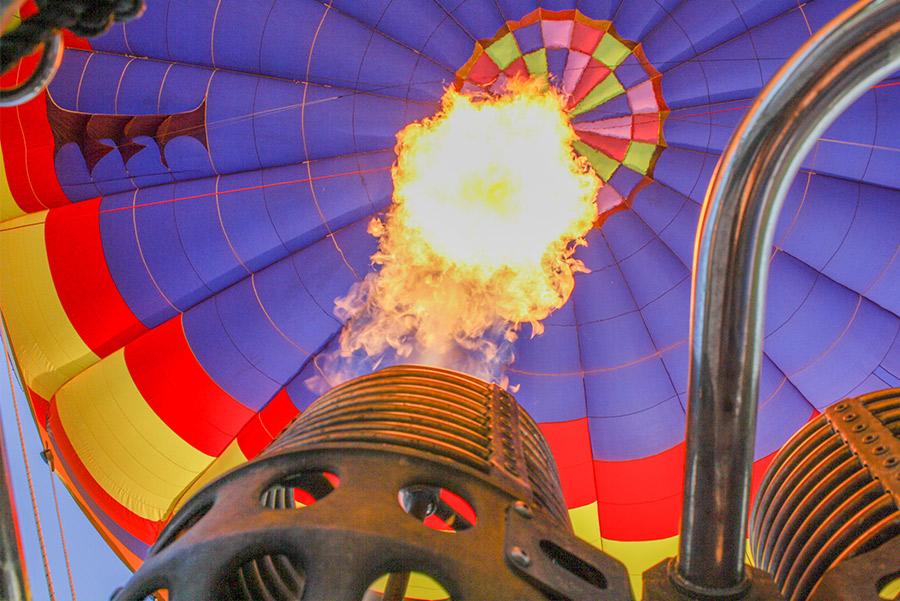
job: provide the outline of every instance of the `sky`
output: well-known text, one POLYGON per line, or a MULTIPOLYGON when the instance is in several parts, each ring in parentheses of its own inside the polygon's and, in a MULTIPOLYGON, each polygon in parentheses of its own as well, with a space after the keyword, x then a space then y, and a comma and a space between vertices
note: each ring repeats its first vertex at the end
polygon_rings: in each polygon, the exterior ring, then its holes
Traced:
MULTIPOLYGON (((60 480, 54 475, 40 457, 42 446, 24 394, 17 381, 13 378, 24 433, 25 445, 33 479, 35 494, 45 541, 56 600, 106 601, 114 590, 127 581, 130 571, 113 553, 83 514, 60 480), (70 587, 52 493, 51 478, 55 478, 63 532, 71 565, 74 587, 70 587)), ((3 380, 0 384, 0 412, 23 545, 27 572, 33 601, 50 601, 51 597, 42 563, 39 542, 26 475, 5 362, 2 362, 3 380)))

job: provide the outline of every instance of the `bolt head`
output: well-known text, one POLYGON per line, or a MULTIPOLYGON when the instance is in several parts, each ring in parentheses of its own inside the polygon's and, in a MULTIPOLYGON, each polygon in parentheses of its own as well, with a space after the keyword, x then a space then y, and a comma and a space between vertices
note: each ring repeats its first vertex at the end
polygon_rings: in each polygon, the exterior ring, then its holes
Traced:
POLYGON ((526 519, 533 519, 533 512, 529 506, 525 502, 521 501, 516 501, 513 505, 513 509, 517 514, 526 519))
POLYGON ((890 456, 885 459, 883 463, 885 467, 891 468, 895 466, 899 463, 900 463, 900 459, 894 456, 890 456))
POLYGON ((854 413, 848 413, 842 418, 844 422, 852 422, 856 420, 858 416, 854 413))
POLYGON ((863 437, 862 442, 865 444, 870 444, 877 440, 878 438, 878 434, 873 433, 869 433, 863 437))
POLYGON ((532 562, 530 557, 525 550, 518 546, 514 546, 508 550, 508 554, 511 561, 521 568, 526 568, 530 566, 532 562))
POLYGON ((848 403, 840 403, 835 406, 835 412, 842 412, 846 411, 848 407, 848 403))
POLYGON ((873 449, 873 453, 876 455, 882 455, 886 453, 888 449, 884 446, 883 445, 879 445, 873 449))
POLYGON ((867 425, 863 423, 857 423, 859 424, 855 424, 852 428, 852 432, 858 433, 863 431, 867 429, 867 425))

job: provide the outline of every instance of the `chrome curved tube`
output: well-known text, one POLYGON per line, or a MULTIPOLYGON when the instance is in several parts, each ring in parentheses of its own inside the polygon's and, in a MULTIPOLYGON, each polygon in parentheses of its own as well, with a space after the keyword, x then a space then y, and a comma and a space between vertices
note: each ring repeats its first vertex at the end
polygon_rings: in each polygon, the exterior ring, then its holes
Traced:
POLYGON ((744 564, 746 524, 755 436, 759 377, 763 344, 764 302, 775 227, 786 193, 802 161, 821 134, 846 107, 876 83, 900 67, 900 0, 861 0, 838 16, 803 45, 766 86, 734 134, 717 167, 703 204, 695 247, 692 304, 687 423, 687 444, 680 549, 672 579, 682 588, 707 599, 738 593, 747 586, 744 564))

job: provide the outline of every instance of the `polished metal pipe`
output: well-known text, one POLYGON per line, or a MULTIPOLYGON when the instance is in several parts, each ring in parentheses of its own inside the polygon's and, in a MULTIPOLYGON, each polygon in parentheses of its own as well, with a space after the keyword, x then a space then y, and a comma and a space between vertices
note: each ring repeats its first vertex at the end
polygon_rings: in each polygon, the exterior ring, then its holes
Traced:
POLYGON ((0 423, 0 599, 14 601, 24 601, 30 598, 29 590, 25 576, 24 564, 22 560, 23 555, 14 500, 3 432, 0 423))
POLYGON ((828 23, 790 58, 761 93, 730 140, 711 181, 700 218, 694 256, 684 496, 679 554, 672 576, 676 584, 698 596, 712 598, 738 594, 747 586, 744 564, 746 524, 755 435, 759 376, 763 343, 764 300, 775 227, 786 193, 801 163, 822 132, 850 104, 876 83, 900 67, 900 0, 867 0, 858 2, 828 23))

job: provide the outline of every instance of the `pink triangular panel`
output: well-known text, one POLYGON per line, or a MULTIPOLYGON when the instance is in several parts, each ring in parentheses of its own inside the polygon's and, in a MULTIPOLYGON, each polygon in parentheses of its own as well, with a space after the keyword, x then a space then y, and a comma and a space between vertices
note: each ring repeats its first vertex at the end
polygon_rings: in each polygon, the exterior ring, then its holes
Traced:
POLYGON ((616 189, 611 184, 606 183, 600 190, 597 196, 598 213, 602 215, 618 207, 624 202, 622 197, 616 189))
POLYGON ((568 48, 571 40, 573 28, 573 22, 570 20, 559 21, 553 20, 542 20, 541 25, 544 42, 545 47, 549 49, 558 48, 568 48))
POLYGON ((575 51, 569 51, 562 84, 562 90, 567 94, 572 94, 581 78, 586 66, 591 59, 590 55, 575 51))
POLYGON ((652 82, 648 80, 628 90, 627 93, 628 101, 633 113, 649 113, 658 112, 659 108, 652 82))
POLYGON ((577 132, 589 132, 609 137, 618 138, 626 140, 631 139, 632 135, 632 120, 631 116, 625 116, 589 122, 574 123, 574 127, 577 132))

